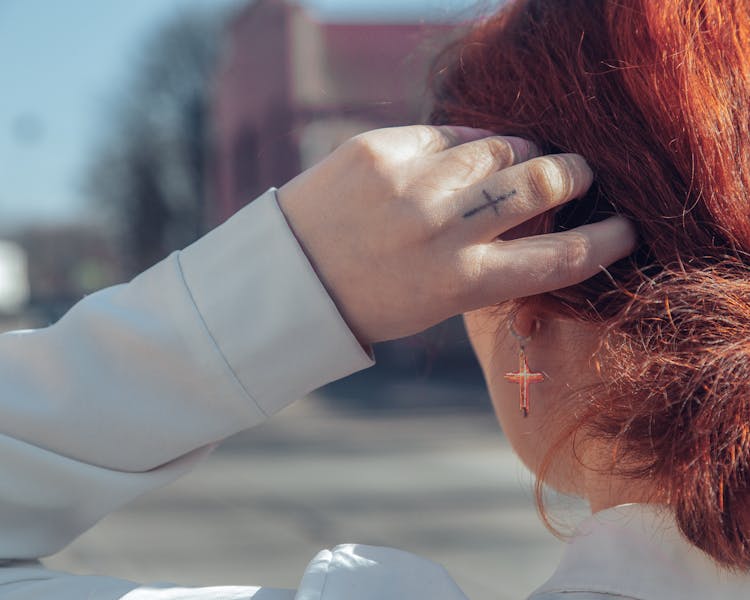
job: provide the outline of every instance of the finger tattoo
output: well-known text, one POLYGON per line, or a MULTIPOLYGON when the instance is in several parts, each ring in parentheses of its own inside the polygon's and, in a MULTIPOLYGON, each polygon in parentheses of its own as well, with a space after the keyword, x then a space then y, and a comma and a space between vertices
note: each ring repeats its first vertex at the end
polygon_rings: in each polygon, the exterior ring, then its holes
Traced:
POLYGON ((499 215, 499 204, 518 194, 516 189, 511 190, 511 191, 493 198, 487 190, 483 190, 483 194, 486 200, 484 204, 469 211, 463 215, 463 218, 468 218, 486 209, 491 208, 493 209, 496 215, 499 215))

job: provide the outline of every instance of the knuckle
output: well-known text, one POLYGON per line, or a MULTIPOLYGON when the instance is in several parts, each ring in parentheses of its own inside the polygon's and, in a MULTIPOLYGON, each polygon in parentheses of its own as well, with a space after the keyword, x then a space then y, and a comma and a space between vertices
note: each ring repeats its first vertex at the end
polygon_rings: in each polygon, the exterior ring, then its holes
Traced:
POLYGON ((456 142, 456 136, 450 128, 446 127, 438 127, 426 125, 413 126, 413 131, 418 140, 420 146, 427 152, 435 152, 447 147, 453 146, 456 142))
POLYGON ((527 163, 527 169, 528 185, 531 193, 544 203, 555 203, 570 198, 573 188, 573 175, 565 159, 555 154, 534 159, 527 163))
POLYGON ((487 160, 494 168, 502 168, 513 164, 515 157, 514 149, 508 141, 498 136, 493 138, 487 138, 485 142, 485 149, 487 153, 487 160))
POLYGON ((473 145, 471 148, 461 149, 454 164, 454 168, 462 178, 472 180, 482 178, 486 176, 494 170, 494 159, 492 154, 488 153, 484 148, 473 145))
POLYGON ((357 173, 363 183, 371 187, 375 186, 382 195, 397 196, 402 183, 398 182, 400 170, 396 169, 389 159, 388 154, 372 136, 367 134, 361 134, 350 139, 340 147, 345 154, 346 159, 343 168, 352 174, 357 173))
POLYGON ((573 232, 560 233, 562 243, 553 263, 552 268, 559 273, 573 278, 577 278, 588 269, 591 255, 591 245, 590 240, 583 235, 573 232))
POLYGON ((456 150, 451 168, 454 173, 462 178, 470 180, 483 179, 500 170, 513 164, 514 158, 514 152, 509 143, 499 138, 490 138, 465 145, 456 150))
POLYGON ((352 156, 357 160, 375 160, 380 156, 372 137, 365 134, 360 134, 351 138, 342 145, 342 149, 352 156))

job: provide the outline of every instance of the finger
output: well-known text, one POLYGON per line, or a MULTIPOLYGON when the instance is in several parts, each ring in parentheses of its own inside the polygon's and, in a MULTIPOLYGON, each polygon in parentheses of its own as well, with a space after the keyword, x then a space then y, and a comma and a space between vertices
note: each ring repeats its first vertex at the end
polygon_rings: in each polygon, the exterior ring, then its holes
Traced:
POLYGON ((538 157, 503 170, 470 187, 461 195, 461 199, 453 210, 458 213, 454 219, 456 226, 462 229, 462 234, 474 240, 489 242, 503 233, 548 210, 584 195, 593 181, 593 174, 583 157, 573 154, 559 154, 538 157))
POLYGON ((540 155, 540 150, 531 142, 515 136, 491 136, 459 145, 428 157, 431 171, 438 174, 441 184, 446 188, 462 188, 483 181, 498 171, 540 155))
POLYGON ((471 310, 513 298, 519 298, 551 291, 579 283, 601 271, 603 267, 632 253, 637 245, 637 237, 631 222, 621 217, 613 217, 601 222, 582 226, 569 231, 481 245, 476 248, 474 279, 467 287, 469 295, 465 299, 462 311, 471 310))
POLYGON ((356 136, 374 149, 388 154, 394 158, 406 160, 420 156, 435 154, 456 146, 495 135, 492 131, 459 126, 439 126, 416 125, 410 126, 379 129, 356 136))

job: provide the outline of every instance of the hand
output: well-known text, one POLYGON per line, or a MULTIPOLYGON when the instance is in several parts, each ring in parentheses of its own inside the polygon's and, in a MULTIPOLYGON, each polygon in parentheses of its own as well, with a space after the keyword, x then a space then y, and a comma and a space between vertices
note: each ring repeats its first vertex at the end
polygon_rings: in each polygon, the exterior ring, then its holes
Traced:
POLYGON ((324 160, 279 189, 279 204, 316 271, 354 333, 365 344, 412 335, 451 316, 508 299, 532 295, 578 283, 633 251, 636 237, 628 221, 618 217, 565 232, 501 241, 497 237, 544 211, 583 195, 592 182, 592 173, 582 157, 572 154, 538 157, 534 146, 520 138, 500 137, 486 131, 457 127, 413 126, 372 131, 350 139, 324 160))

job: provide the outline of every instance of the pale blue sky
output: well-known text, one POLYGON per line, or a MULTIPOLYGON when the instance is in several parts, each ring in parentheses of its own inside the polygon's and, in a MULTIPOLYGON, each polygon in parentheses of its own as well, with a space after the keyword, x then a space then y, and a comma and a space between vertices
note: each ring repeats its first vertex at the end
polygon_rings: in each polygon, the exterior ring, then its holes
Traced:
MULTIPOLYGON (((91 216, 81 192, 81 175, 90 154, 106 128, 112 102, 128 74, 144 37, 172 14, 196 6, 225 6, 237 4, 239 0, 0 0, 0 229, 19 223, 85 219, 91 216)), ((383 18, 397 20, 446 18, 476 4, 476 0, 303 0, 328 19, 383 18)))

